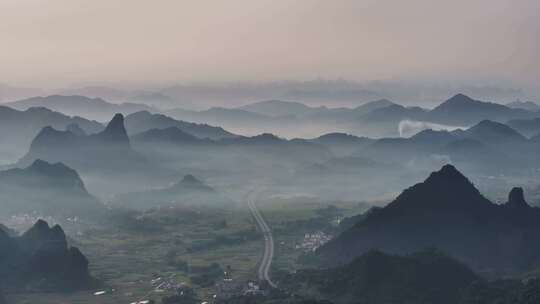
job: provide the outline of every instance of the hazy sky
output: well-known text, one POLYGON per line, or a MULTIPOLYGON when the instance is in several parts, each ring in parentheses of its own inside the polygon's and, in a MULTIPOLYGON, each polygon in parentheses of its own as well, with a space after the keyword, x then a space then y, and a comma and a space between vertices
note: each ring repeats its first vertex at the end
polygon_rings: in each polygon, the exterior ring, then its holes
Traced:
POLYGON ((540 0, 393 0, 155 0, 0 0, 0 82, 19 85, 58 86, 87 81, 101 81, 121 83, 169 83, 187 81, 256 81, 292 79, 341 78, 361 81, 377 79, 436 80, 453 80, 479 82, 495 80, 526 86, 536 86, 540 77, 540 0))

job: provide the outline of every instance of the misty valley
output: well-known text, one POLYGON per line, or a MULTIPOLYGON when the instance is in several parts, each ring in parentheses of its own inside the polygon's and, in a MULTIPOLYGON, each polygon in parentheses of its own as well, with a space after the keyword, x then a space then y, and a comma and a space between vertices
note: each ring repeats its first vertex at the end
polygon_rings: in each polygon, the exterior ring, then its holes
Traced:
POLYGON ((153 303, 174 304, 187 303, 246 304, 251 303, 404 304, 540 303, 540 107, 531 102, 491 103, 457 93, 432 108, 410 107, 383 98, 354 107, 313 106, 299 102, 268 100, 237 107, 223 107, 197 111, 161 106, 162 94, 145 95, 156 102, 114 102, 78 95, 54 95, 16 100, 0 105, 0 303, 153 303))

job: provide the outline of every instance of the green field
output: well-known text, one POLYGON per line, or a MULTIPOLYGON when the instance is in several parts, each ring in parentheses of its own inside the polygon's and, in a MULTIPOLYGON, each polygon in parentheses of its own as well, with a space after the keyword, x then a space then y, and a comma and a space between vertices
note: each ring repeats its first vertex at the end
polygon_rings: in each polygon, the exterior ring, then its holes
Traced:
MULTIPOLYGON (((166 294, 174 293, 174 289, 156 291, 152 280, 159 278, 168 278, 168 282, 183 283, 193 286, 200 298, 208 301, 218 292, 214 284, 203 284, 193 281, 195 276, 200 280, 205 278, 205 270, 215 262, 223 269, 230 269, 233 281, 239 284, 256 279, 257 263, 263 251, 263 241, 247 208, 214 209, 172 208, 148 211, 143 213, 117 216, 111 218, 111 223, 101 227, 84 230, 82 234, 72 236, 74 246, 78 246, 88 257, 92 274, 104 283, 105 287, 94 290, 67 294, 37 294, 13 295, 9 297, 12 303, 112 303, 130 303, 140 300, 152 299, 158 302, 166 294), (99 290, 107 290, 106 294, 98 296, 92 294, 99 290)), ((327 207, 329 203, 322 203, 312 198, 280 198, 263 196, 256 202, 261 212, 274 232, 276 252, 272 270, 275 273, 291 271, 301 266, 296 261, 303 252, 294 247, 302 240, 305 233, 314 230, 311 226, 327 219, 322 219, 317 211, 327 207)), ((360 204, 339 202, 339 205, 345 215, 355 214, 361 211, 360 204)), ((215 282, 221 281, 222 277, 214 277, 215 282)))

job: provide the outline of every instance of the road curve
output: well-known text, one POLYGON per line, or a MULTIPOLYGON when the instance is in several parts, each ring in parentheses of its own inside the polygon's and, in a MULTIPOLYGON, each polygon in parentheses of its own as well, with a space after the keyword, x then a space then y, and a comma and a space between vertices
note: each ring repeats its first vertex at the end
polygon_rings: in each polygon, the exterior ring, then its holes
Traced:
POLYGON ((276 288, 277 286, 271 279, 269 274, 271 265, 273 259, 274 251, 274 243, 272 234, 271 230, 260 213, 256 206, 254 196, 249 195, 247 199, 249 208, 251 213, 264 237, 265 246, 264 253, 259 264, 258 273, 258 279, 262 281, 267 281, 270 286, 276 288))

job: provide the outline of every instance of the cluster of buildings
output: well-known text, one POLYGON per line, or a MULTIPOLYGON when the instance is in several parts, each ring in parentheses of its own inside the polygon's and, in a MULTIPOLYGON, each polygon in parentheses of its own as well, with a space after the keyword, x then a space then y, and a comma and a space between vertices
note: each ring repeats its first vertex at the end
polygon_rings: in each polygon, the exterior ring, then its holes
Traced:
POLYGON ((301 243, 302 244, 298 244, 294 247, 298 250, 302 250, 306 252, 310 252, 314 251, 321 246, 328 242, 332 238, 331 235, 325 233, 321 231, 316 231, 318 232, 310 233, 305 233, 304 238, 301 243))
POLYGON ((154 289, 155 292, 161 292, 173 290, 173 291, 180 290, 184 287, 185 284, 181 282, 181 283, 177 282, 174 278, 174 274, 166 278, 160 277, 151 280, 151 284, 154 289))

